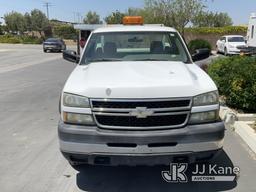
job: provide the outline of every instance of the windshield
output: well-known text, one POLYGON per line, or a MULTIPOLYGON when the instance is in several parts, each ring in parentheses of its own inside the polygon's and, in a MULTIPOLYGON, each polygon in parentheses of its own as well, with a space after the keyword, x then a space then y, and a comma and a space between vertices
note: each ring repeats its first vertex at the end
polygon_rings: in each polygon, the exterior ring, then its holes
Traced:
POLYGON ((81 62, 81 64, 87 64, 91 62, 108 61, 173 61, 181 61, 186 63, 190 61, 188 54, 178 34, 174 32, 106 32, 104 33, 98 33, 92 34, 91 38, 90 38, 81 62))
POLYGON ((245 42, 245 41, 244 37, 228 37, 228 42, 245 42))
POLYGON ((61 40, 57 39, 52 39, 54 38, 50 39, 47 39, 46 42, 59 42, 61 40))

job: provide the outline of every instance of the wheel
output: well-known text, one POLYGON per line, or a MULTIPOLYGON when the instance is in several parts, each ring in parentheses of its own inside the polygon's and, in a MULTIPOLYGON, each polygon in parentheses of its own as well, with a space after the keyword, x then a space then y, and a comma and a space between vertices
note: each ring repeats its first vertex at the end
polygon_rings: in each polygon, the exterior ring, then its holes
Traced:
POLYGON ((228 56, 228 52, 226 46, 224 49, 224 55, 227 56, 228 56))
POLYGON ((43 50, 46 54, 47 50, 46 49, 43 50))

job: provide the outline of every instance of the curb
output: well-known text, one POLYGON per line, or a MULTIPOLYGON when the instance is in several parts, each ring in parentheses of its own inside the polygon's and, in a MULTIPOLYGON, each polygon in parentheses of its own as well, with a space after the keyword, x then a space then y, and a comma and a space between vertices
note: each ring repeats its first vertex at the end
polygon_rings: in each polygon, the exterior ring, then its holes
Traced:
POLYGON ((241 137, 252 150, 255 154, 256 152, 256 132, 247 124, 248 122, 241 121, 237 121, 236 123, 235 121, 234 128, 235 132, 241 137))
POLYGON ((252 121, 256 120, 256 114, 237 114, 238 121, 252 121))
POLYGON ((256 114, 240 114, 235 112, 231 109, 228 107, 221 106, 220 109, 220 114, 219 112, 220 117, 225 123, 227 128, 230 128, 238 134, 242 139, 249 147, 256 155, 256 131, 248 125, 253 123, 255 120, 256 114))

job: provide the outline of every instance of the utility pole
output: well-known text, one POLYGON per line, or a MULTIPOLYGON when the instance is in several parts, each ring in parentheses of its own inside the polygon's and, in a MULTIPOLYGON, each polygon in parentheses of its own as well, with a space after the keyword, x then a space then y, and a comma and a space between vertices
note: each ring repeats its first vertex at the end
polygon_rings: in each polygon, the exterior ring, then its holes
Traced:
POLYGON ((81 13, 79 12, 73 12, 74 19, 74 23, 82 23, 83 21, 83 17, 81 13))
POLYGON ((79 12, 77 12, 78 23, 81 23, 81 13, 79 12))
POLYGON ((73 12, 74 19, 74 23, 76 23, 76 12, 73 12))
POLYGON ((49 7, 53 5, 52 4, 48 2, 44 2, 44 5, 42 6, 46 7, 47 13, 47 17, 49 20, 49 7))

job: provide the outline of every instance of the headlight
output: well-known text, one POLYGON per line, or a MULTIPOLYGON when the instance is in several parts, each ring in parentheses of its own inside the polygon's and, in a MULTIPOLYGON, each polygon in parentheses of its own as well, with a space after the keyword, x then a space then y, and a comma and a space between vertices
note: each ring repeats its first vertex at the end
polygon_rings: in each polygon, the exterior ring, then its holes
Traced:
POLYGON ((211 122, 217 121, 219 119, 218 112, 220 111, 216 110, 214 111, 203 112, 197 113, 192 113, 189 120, 189 124, 197 124, 211 122))
POLYGON ((235 48, 235 46, 231 45, 229 45, 229 48, 235 48))
POLYGON ((69 107, 87 108, 90 108, 89 99, 85 97, 71 94, 65 93, 63 93, 63 105, 69 107))
POLYGON ((193 100, 193 106, 198 106, 211 105, 218 104, 219 102, 219 98, 218 91, 215 91, 211 92, 199 95, 194 97, 193 100))
POLYGON ((87 125, 93 125, 94 123, 94 121, 92 115, 86 114, 71 113, 67 112, 63 112, 63 121, 66 123, 80 124, 87 125))

